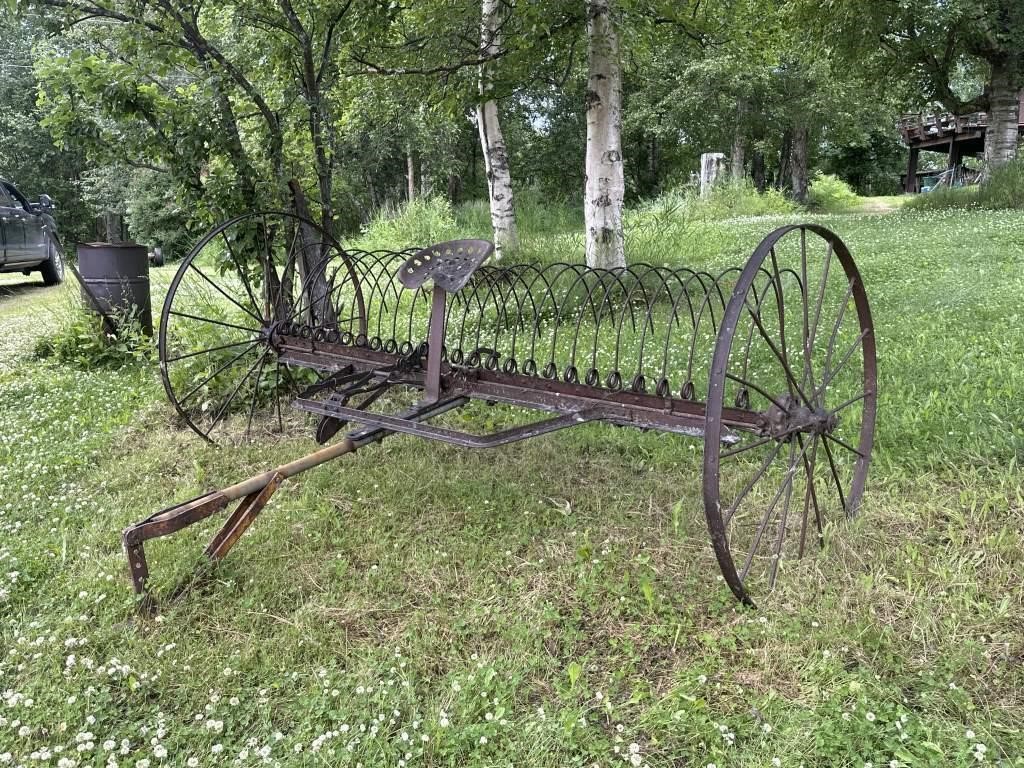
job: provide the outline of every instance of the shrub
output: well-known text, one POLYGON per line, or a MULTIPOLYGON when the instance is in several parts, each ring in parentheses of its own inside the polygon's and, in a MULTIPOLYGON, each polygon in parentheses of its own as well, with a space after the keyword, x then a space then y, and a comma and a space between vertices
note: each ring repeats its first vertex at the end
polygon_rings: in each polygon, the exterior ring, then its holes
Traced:
POLYGON ((731 182, 714 187, 707 197, 701 198, 694 193, 693 202, 694 214, 701 218, 712 220, 718 220, 744 216, 780 215, 795 212, 799 206, 785 197, 781 190, 769 189, 764 192, 758 192, 751 181, 745 180, 741 182, 731 182))
POLYGON ((116 334, 109 333, 102 317, 80 305, 69 303, 53 310, 54 332, 37 340, 33 352, 38 359, 52 359, 58 362, 81 370, 116 369, 131 365, 146 365, 154 359, 155 349, 152 338, 143 333, 137 311, 113 317, 119 327, 116 334))
POLYGON ((788 199, 778 190, 770 189, 760 194, 749 180, 738 182, 729 182, 714 187, 708 196, 701 198, 695 189, 674 190, 667 192, 628 211, 626 215, 627 228, 658 226, 682 220, 695 221, 716 221, 745 216, 777 215, 791 213, 797 210, 797 205, 788 199))
POLYGON ((419 198, 401 206, 387 205, 381 207, 356 241, 357 246, 370 250, 377 248, 397 250, 409 247, 424 246, 444 240, 465 236, 459 232, 452 206, 446 199, 439 197, 419 198))
POLYGON ((819 171, 814 176, 809 187, 808 198, 808 206, 815 210, 826 212, 842 212, 857 208, 860 198, 846 182, 832 174, 824 174, 819 171))

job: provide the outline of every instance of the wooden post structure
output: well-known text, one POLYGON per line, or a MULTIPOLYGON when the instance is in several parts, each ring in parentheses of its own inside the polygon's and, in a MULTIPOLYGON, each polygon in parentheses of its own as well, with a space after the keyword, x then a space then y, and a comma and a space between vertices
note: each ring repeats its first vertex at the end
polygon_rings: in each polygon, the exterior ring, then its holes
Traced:
POLYGON ((917 173, 920 148, 916 147, 909 148, 909 156, 906 179, 905 180, 905 192, 911 194, 919 192, 918 186, 917 173))
POLYGON ((955 138, 950 140, 947 168, 954 168, 961 164, 962 154, 961 147, 955 138))

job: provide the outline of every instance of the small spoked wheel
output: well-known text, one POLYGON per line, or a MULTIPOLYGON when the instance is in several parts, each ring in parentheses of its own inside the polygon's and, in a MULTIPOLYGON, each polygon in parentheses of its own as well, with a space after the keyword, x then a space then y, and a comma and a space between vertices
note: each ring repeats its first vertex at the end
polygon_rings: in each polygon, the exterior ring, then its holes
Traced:
POLYGON ((788 562, 821 545, 830 526, 854 517, 861 501, 873 444, 876 409, 876 362, 873 326, 863 282, 845 244, 831 231, 813 224, 781 227, 761 242, 740 276, 720 327, 710 370, 704 449, 704 506, 713 546, 725 580, 739 600, 752 605, 754 596, 771 590, 788 562))
POLYGON ((161 373, 166 393, 185 424, 209 442, 241 442, 257 431, 283 431, 282 399, 317 380, 314 371, 292 365, 278 352, 281 329, 310 325, 366 327, 362 298, 349 262, 335 240, 316 225, 291 213, 262 212, 243 215, 217 226, 204 236, 182 262, 170 285, 162 310, 158 345, 161 373))

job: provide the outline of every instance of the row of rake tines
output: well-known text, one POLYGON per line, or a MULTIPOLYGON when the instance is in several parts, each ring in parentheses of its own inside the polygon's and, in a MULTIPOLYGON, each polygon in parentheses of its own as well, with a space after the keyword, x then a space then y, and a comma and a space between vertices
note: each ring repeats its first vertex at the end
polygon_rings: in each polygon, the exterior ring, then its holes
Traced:
MULTIPOLYGON (((685 339, 685 374, 678 394, 684 400, 695 400, 694 373, 708 356, 698 343, 704 329, 713 342, 741 267, 731 267, 717 274, 683 267, 672 269, 639 263, 612 270, 562 263, 539 266, 525 263, 480 267, 462 290, 448 297, 446 308, 446 341, 441 357, 451 364, 605 388, 613 392, 648 393, 650 384, 659 398, 674 396, 669 374, 677 350, 672 340, 685 339), (634 357, 631 376, 620 369, 634 357), (608 372, 602 377, 600 363, 606 363, 608 372), (614 340, 610 351, 600 343, 614 340)), ((402 251, 348 251, 324 261, 327 294, 305 302, 300 321, 287 324, 281 332, 321 343, 349 345, 401 356, 426 355, 431 286, 407 291, 395 278, 399 267, 415 250, 402 251), (319 317, 342 318, 328 324, 319 317), (328 313, 319 309, 330 301, 328 313)), ((762 267, 747 300, 747 309, 757 320, 744 330, 740 355, 741 378, 746 379, 756 327, 770 322, 760 314, 767 302, 781 303, 784 294, 779 281, 792 280, 802 294, 799 275, 792 269, 780 269, 778 277, 762 267)), ((747 394, 739 392, 736 405, 746 407, 747 394)))

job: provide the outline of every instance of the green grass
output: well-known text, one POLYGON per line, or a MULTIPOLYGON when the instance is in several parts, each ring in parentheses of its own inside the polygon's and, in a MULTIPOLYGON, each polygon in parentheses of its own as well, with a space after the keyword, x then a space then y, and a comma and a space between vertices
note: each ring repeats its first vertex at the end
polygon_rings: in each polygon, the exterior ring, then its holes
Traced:
MULTIPOLYGON (((825 551, 791 566, 757 612, 738 608, 718 576, 700 506, 700 443, 606 427, 586 427, 491 452, 472 452, 396 436, 289 482, 222 566, 153 622, 137 618, 118 538, 121 528, 161 508, 302 454, 314 446, 305 433, 231 450, 209 448, 176 427, 152 368, 89 372, 26 359, 22 342, 0 372, 0 762, 35 766, 32 752, 98 766, 108 763, 107 739, 120 765, 236 765, 583 766, 683 766, 913 766, 1024 765, 1023 491, 1019 463, 1024 451, 1024 214, 1012 212, 902 212, 813 217, 845 238, 864 274, 879 336, 880 398, 876 449, 862 516, 830 534, 825 551)), ((744 260, 764 234, 795 215, 695 221, 670 209, 631 213, 628 241, 633 259, 708 267, 744 260)), ((158 593, 192 572, 212 525, 149 545, 158 593)), ((579 259, 583 244, 550 213, 523 221, 524 255, 579 259)), ((48 299, 0 297, 0 340, 49 331, 28 321, 48 299)), ((442 218, 415 231, 417 237, 475 235, 442 218)), ((502 415, 479 404, 465 417, 478 429, 502 415)))

